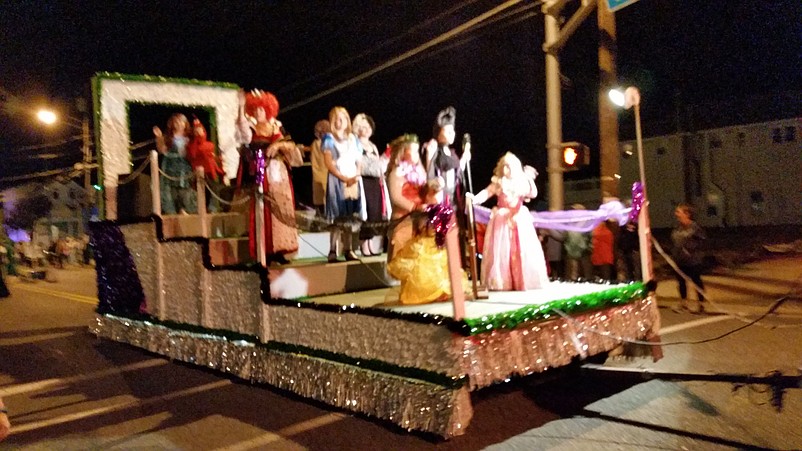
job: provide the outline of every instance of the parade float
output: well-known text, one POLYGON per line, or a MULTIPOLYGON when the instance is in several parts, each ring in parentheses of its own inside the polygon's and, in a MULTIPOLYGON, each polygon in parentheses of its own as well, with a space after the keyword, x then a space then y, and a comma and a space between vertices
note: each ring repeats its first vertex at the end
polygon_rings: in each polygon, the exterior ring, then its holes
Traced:
MULTIPOLYGON (((239 162, 234 128, 239 87, 232 84, 103 73, 93 79, 96 142, 103 193, 102 205, 103 219, 90 225, 96 257, 99 305, 90 330, 99 337, 125 343, 171 358, 227 373, 255 383, 263 383, 345 410, 384 420, 406 429, 422 431, 448 437, 463 434, 472 417, 471 392, 519 377, 543 372, 610 351, 628 340, 652 340, 660 330, 656 299, 643 283, 616 284, 552 282, 547 288, 520 292, 492 292, 487 296, 410 306, 386 302, 393 285, 384 272, 385 257, 365 257, 357 261, 328 263, 319 249, 327 250, 325 232, 300 232, 300 249, 290 265, 270 266, 260 257, 252 262, 248 251, 246 218, 236 213, 208 213, 204 207, 205 185, 198 183, 199 212, 187 215, 161 215, 157 194, 152 195, 152 215, 118 218, 120 186, 143 174, 149 163, 153 193, 158 193, 159 169, 155 152, 136 169, 131 157, 131 107, 138 105, 165 105, 208 110, 216 143, 227 177, 234 177, 239 162)), ((584 229, 626 211, 588 211, 581 215, 535 218, 537 226, 584 229)), ((298 214, 299 227, 306 215, 298 214)))

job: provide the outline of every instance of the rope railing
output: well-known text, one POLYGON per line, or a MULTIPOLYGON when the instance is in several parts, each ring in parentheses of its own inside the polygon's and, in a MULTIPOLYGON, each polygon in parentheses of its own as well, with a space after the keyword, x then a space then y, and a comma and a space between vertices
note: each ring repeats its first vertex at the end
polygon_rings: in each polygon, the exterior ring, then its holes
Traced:
POLYGON ((253 197, 249 194, 241 199, 236 200, 228 201, 219 196, 214 190, 214 188, 210 185, 206 179, 204 179, 204 183, 206 188, 212 196, 215 199, 223 205, 236 206, 242 205, 250 201, 253 197))
POLYGON ((160 175, 168 180, 176 182, 179 182, 184 181, 195 176, 190 172, 182 175, 176 176, 178 177, 169 175, 160 168, 158 168, 158 171, 160 175))
POLYGON ((123 179, 118 180, 118 185, 124 185, 131 182, 141 175, 150 162, 148 159, 145 159, 140 165, 139 167, 129 174, 123 179))

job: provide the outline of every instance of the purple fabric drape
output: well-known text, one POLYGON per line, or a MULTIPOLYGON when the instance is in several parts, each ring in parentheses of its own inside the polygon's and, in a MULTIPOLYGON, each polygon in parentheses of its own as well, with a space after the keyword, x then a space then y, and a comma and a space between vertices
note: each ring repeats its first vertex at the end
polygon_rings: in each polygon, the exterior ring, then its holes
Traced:
MULTIPOLYGON (((598 210, 574 210, 531 212, 532 219, 536 228, 550 229, 579 232, 591 232, 599 223, 609 220, 614 220, 622 226, 628 222, 631 209, 626 207, 618 201, 612 201, 601 205, 598 210)), ((474 206, 474 214, 476 223, 484 224, 488 223, 491 211, 488 207, 474 206)))

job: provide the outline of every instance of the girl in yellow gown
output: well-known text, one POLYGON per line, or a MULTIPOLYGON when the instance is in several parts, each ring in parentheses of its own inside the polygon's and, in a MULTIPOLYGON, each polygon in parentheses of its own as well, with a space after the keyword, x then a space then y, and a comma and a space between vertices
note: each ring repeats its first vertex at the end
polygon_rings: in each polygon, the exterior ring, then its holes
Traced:
POLYGON ((427 205, 436 204, 435 196, 442 188, 442 183, 436 180, 427 184, 427 176, 420 160, 418 139, 416 135, 404 135, 391 142, 392 154, 386 175, 392 209, 392 217, 387 272, 401 282, 399 300, 403 304, 418 304, 446 300, 451 297, 451 289, 446 248, 436 245, 434 234, 427 226, 430 217, 425 213, 427 205))

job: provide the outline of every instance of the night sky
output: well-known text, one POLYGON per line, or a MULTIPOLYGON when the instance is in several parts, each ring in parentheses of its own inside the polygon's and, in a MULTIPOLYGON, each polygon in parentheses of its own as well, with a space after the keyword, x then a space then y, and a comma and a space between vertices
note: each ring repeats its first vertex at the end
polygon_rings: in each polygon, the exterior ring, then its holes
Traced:
MULTIPOLYGON (((166 2, 4 1, 0 7, 0 92, 8 101, 0 115, 0 178, 68 166, 81 158, 80 141, 42 150, 26 150, 22 147, 62 140, 75 133, 67 128, 44 130, 27 111, 47 103, 76 116, 75 98, 91 99, 90 79, 97 71, 156 75, 236 83, 246 89, 259 88, 275 92, 283 108, 294 105, 420 45, 503 3, 490 1, 288 1, 166 2)), ((491 19, 488 25, 472 30, 349 87, 278 115, 297 142, 310 143, 314 121, 326 116, 331 106, 343 105, 354 115, 361 111, 373 116, 377 125, 374 140, 380 147, 397 135, 411 131, 428 140, 435 114, 448 104, 457 107, 457 134, 471 133, 476 157, 473 172, 476 185, 487 183, 494 162, 504 151, 515 151, 526 163, 533 164, 546 178, 543 19, 536 2, 524 2, 491 19)), ((767 103, 762 120, 802 115, 800 104, 786 106, 773 100, 782 93, 802 93, 802 2, 796 0, 642 0, 616 13, 619 80, 640 86, 645 136, 670 132, 690 117, 689 106, 717 104, 719 110, 745 110, 767 103)), ((562 51, 564 138, 598 146, 597 95, 598 78, 596 17, 594 12, 562 51)), ((718 113, 696 114, 697 125, 715 116, 724 122, 744 120, 750 116, 718 113)), ((621 139, 628 139, 630 117, 621 113, 621 139)), ((591 168, 572 177, 598 174, 597 158, 591 168)))

